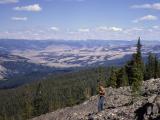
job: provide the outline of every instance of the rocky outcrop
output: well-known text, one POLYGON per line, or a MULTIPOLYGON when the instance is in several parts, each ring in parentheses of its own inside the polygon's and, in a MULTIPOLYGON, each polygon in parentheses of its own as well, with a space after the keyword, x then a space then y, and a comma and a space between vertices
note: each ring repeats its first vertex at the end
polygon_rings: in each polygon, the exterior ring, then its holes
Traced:
POLYGON ((160 92, 160 79, 150 79, 152 80, 145 81, 141 89, 141 95, 137 97, 132 96, 130 87, 122 87, 117 89, 111 88, 107 88, 106 90, 106 94, 105 99, 106 97, 105 107, 104 111, 100 112, 97 112, 97 106, 98 96, 94 96, 92 97, 87 101, 82 104, 72 107, 70 107, 58 110, 32 119, 33 120, 160 120, 160 92))

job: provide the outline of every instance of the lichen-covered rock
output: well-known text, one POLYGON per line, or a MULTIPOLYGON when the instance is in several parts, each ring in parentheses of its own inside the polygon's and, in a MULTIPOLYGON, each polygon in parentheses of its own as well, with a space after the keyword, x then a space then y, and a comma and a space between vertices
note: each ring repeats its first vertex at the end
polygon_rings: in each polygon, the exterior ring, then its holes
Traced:
POLYGON ((160 79, 156 79, 156 80, 152 79, 144 82, 142 87, 141 90, 141 96, 135 98, 132 96, 130 87, 122 87, 117 89, 111 88, 107 88, 106 91, 105 102, 106 102, 104 111, 97 113, 97 108, 98 96, 94 96, 92 97, 87 101, 86 101, 82 104, 73 107, 69 107, 52 112, 32 119, 33 120, 160 120, 160 113, 159 115, 160 109, 160 95, 158 95, 160 92, 160 79))

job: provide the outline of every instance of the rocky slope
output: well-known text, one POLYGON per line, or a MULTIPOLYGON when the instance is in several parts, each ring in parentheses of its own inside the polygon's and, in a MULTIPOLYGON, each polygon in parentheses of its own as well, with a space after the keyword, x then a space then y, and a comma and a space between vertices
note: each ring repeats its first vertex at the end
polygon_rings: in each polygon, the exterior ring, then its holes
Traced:
POLYGON ((118 89, 108 88, 106 90, 106 97, 105 110, 101 112, 97 113, 97 106, 98 96, 94 96, 92 97, 87 101, 79 105, 73 107, 69 107, 62 109, 60 109, 51 113, 46 114, 32 119, 33 120, 160 120, 160 113, 159 115, 160 109, 160 79, 150 79, 152 80, 145 81, 141 89, 141 96, 137 97, 132 96, 130 87, 122 87, 118 89))

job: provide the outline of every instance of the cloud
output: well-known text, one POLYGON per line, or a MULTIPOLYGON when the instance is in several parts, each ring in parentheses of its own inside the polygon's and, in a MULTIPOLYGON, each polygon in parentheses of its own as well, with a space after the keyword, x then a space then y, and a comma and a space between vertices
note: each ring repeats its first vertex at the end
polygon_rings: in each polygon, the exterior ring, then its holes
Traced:
POLYGON ((131 8, 135 8, 144 9, 151 9, 160 10, 160 3, 152 3, 154 4, 149 4, 135 5, 131 6, 131 8))
POLYGON ((78 32, 89 32, 91 30, 88 28, 82 28, 78 29, 78 32))
POLYGON ((0 4, 5 4, 14 3, 18 3, 20 1, 18 0, 0 0, 0 4))
POLYGON ((118 32, 123 31, 123 29, 118 27, 111 27, 101 26, 97 28, 97 31, 111 31, 118 32))
POLYGON ((42 9, 39 4, 32 4, 34 5, 22 6, 18 6, 14 8, 13 9, 17 11, 29 11, 38 12, 42 10, 42 9))
POLYGON ((10 19, 17 21, 25 21, 29 18, 25 17, 13 17, 10 19))
POLYGON ((108 29, 116 32, 119 31, 123 31, 123 29, 121 28, 115 27, 111 27, 108 29))
POLYGON ((108 31, 108 27, 104 26, 101 26, 97 28, 97 31, 108 31))
POLYGON ((130 7, 132 8, 151 8, 151 5, 149 4, 144 4, 142 5, 134 5, 130 7))
POLYGON ((108 28, 107 31, 101 32, 103 31, 97 31, 97 28, 99 27, 93 28, 86 28, 84 29, 89 29, 90 31, 86 33, 87 32, 77 32, 79 31, 74 32, 69 32, 73 30, 74 31, 74 29, 70 29, 70 31, 66 30, 62 30, 55 34, 53 34, 53 31, 47 29, 49 28, 29 28, 27 29, 25 28, 17 30, 15 27, 15 30, 1 31, 0 34, 0 38, 21 39, 26 39, 33 40, 33 39, 37 40, 56 39, 74 40, 85 40, 89 39, 106 40, 132 40, 137 38, 137 36, 141 36, 144 40, 153 40, 154 37, 154 40, 159 40, 160 38, 160 27, 159 27, 155 25, 153 28, 153 26, 149 27, 135 27, 123 28, 121 32, 116 32, 112 30, 109 30, 109 28, 114 28, 109 26, 106 28, 108 28))
POLYGON ((61 30, 57 27, 53 26, 54 27, 50 27, 50 30, 57 31, 61 30))
POLYGON ((160 27, 156 25, 151 28, 158 29, 160 28, 160 27))
POLYGON ((143 21, 151 21, 158 20, 158 17, 153 15, 148 15, 144 16, 133 21, 135 23, 137 23, 143 21))

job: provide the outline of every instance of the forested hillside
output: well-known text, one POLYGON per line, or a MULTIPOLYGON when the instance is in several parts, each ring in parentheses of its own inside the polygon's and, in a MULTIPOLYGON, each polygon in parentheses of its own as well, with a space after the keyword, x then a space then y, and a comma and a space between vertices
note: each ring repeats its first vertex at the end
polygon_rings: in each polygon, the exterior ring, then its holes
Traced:
POLYGON ((72 106, 80 103, 87 99, 91 96, 96 94, 97 85, 97 81, 100 77, 106 79, 109 75, 108 76, 109 67, 108 69, 106 68, 100 67, 98 68, 97 68, 86 70, 76 72, 72 73, 68 73, 61 75, 52 75, 50 76, 46 79, 39 82, 36 82, 32 84, 23 86, 18 88, 5 90, 0 90, 0 120, 21 120, 33 117, 34 116, 38 116, 44 113, 45 113, 56 110, 56 109, 68 106, 72 106))

